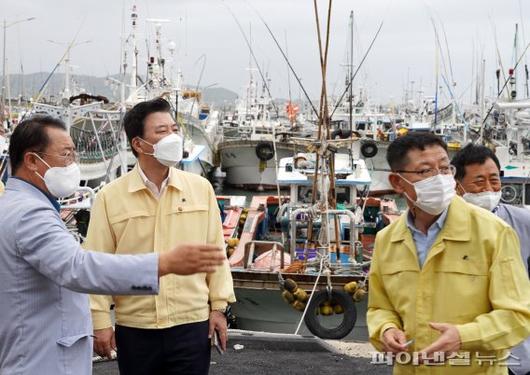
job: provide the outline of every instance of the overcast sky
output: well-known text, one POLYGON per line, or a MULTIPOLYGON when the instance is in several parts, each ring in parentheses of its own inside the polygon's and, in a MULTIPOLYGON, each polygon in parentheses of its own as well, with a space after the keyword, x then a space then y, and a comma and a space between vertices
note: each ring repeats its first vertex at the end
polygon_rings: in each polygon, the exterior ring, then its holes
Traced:
MULTIPOLYGON (((188 84, 196 84, 201 70, 200 55, 206 55, 206 66, 200 85, 217 84, 242 94, 248 80, 249 50, 228 8, 232 10, 247 33, 252 29, 252 41, 256 58, 271 77, 273 97, 288 97, 287 67, 257 14, 263 16, 283 46, 287 42, 291 62, 312 97, 318 97, 321 81, 313 4, 313 0, 93 0, 89 1, 67 0, 0 0, 0 13, 9 23, 22 18, 37 17, 32 21, 7 28, 8 70, 19 74, 21 61, 25 72, 51 71, 66 49, 47 41, 70 42, 78 32, 77 41, 92 40, 73 49, 71 58, 76 73, 103 76, 119 72, 122 30, 130 31, 130 11, 133 4, 137 4, 139 19, 140 74, 145 73, 145 38, 152 39, 155 28, 146 22, 146 18, 164 18, 172 21, 163 25, 164 45, 173 40, 177 46, 178 63, 188 84)), ((530 0, 333 0, 331 41, 328 72, 328 91, 338 94, 343 84, 349 33, 348 26, 349 13, 353 9, 355 16, 355 37, 354 64, 358 64, 381 22, 385 21, 382 30, 364 65, 363 73, 355 80, 355 87, 365 86, 375 100, 400 102, 407 79, 414 80, 414 91, 418 91, 421 83, 426 95, 434 94, 435 58, 435 40, 431 17, 445 27, 456 85, 456 94, 469 101, 471 96, 473 49, 476 57, 482 54, 486 62, 487 86, 491 89, 495 85, 496 49, 493 30, 496 29, 499 50, 506 71, 512 63, 515 24, 524 20, 519 47, 520 53, 530 40, 530 0)), ((318 0, 322 20, 326 12, 328 0, 318 0)), ((291 76, 292 95, 297 98, 300 92, 291 76)))

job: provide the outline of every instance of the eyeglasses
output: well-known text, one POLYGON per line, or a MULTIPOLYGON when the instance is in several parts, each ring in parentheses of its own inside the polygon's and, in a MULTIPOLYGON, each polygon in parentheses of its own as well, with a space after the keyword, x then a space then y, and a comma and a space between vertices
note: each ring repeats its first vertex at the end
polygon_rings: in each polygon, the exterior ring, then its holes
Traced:
POLYGON ((61 154, 53 154, 42 152, 38 152, 38 154, 40 154, 58 158, 64 160, 66 166, 72 163, 78 163, 79 161, 79 155, 74 151, 68 151, 61 154))
POLYGON ((455 166, 451 165, 448 166, 446 166, 438 168, 427 168, 415 171, 400 170, 394 171, 397 173, 408 173, 415 174, 423 178, 427 178, 435 176, 439 174, 446 175, 451 175, 455 176, 456 170, 455 166))

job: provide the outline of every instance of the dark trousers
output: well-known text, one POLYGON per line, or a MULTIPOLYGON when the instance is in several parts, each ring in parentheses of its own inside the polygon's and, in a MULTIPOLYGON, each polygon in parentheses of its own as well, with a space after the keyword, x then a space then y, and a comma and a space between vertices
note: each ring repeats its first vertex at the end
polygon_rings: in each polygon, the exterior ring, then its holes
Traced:
POLYGON ((172 374, 187 375, 207 375, 209 370, 211 347, 208 337, 209 322, 203 322, 186 324, 164 329, 141 329, 115 325, 115 335, 117 347, 119 371, 121 375, 168 375, 172 374))

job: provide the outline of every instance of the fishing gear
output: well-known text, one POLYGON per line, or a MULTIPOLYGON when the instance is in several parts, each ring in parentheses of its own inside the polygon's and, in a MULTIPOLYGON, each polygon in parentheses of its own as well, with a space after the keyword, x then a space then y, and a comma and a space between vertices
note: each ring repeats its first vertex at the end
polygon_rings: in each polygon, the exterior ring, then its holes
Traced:
POLYGON ((286 54, 280 45, 277 39, 272 31, 266 22, 258 11, 250 4, 249 5, 256 13, 267 29, 272 38, 282 55, 304 94, 313 111, 316 116, 319 116, 319 113, 314 105, 311 100, 305 88, 302 84, 301 80, 296 72, 292 66, 286 54))
MULTIPOLYGON (((512 70, 515 71, 519 64, 522 60, 526 53, 526 52, 530 46, 530 42, 526 47, 518 60, 512 70)), ((497 102, 496 100, 491 106, 482 122, 481 127, 483 127, 488 118, 497 102)), ((509 76, 505 81, 498 95, 497 94, 497 99, 498 99, 510 81, 511 76, 509 76)))
POLYGON ((223 2, 223 3, 233 18, 237 25, 248 47, 253 60, 256 65, 264 86, 266 89, 276 114, 279 118, 279 110, 275 104, 266 79, 261 69, 253 50, 252 46, 245 33, 239 21, 228 5, 223 2))

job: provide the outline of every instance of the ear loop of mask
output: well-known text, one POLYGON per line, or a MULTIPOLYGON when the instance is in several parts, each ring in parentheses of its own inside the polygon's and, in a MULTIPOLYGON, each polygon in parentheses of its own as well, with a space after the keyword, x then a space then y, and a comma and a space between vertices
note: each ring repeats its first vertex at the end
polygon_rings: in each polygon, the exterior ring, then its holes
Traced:
MULTIPOLYGON (((414 188, 414 183, 411 182, 400 174, 401 173, 396 173, 398 176, 409 184, 414 188)), ((412 200, 406 192, 404 191, 403 193, 408 200, 409 200, 414 206, 416 201, 412 200)))
POLYGON ((459 181, 456 181, 456 184, 462 189, 463 193, 463 194, 467 194, 469 192, 467 192, 459 181))
MULTIPOLYGON (((52 168, 46 161, 41 158, 38 154, 34 152, 29 152, 34 155, 50 169, 52 168)), ((40 175, 37 171, 34 171, 34 173, 44 181, 44 177, 40 175)))
MULTIPOLYGON (((136 137, 139 139, 143 142, 148 144, 149 145, 153 147, 153 151, 154 149, 154 145, 140 137, 136 137)), ((153 156, 154 158, 154 152, 152 153, 147 153, 142 150, 142 152, 144 155, 153 156)))

